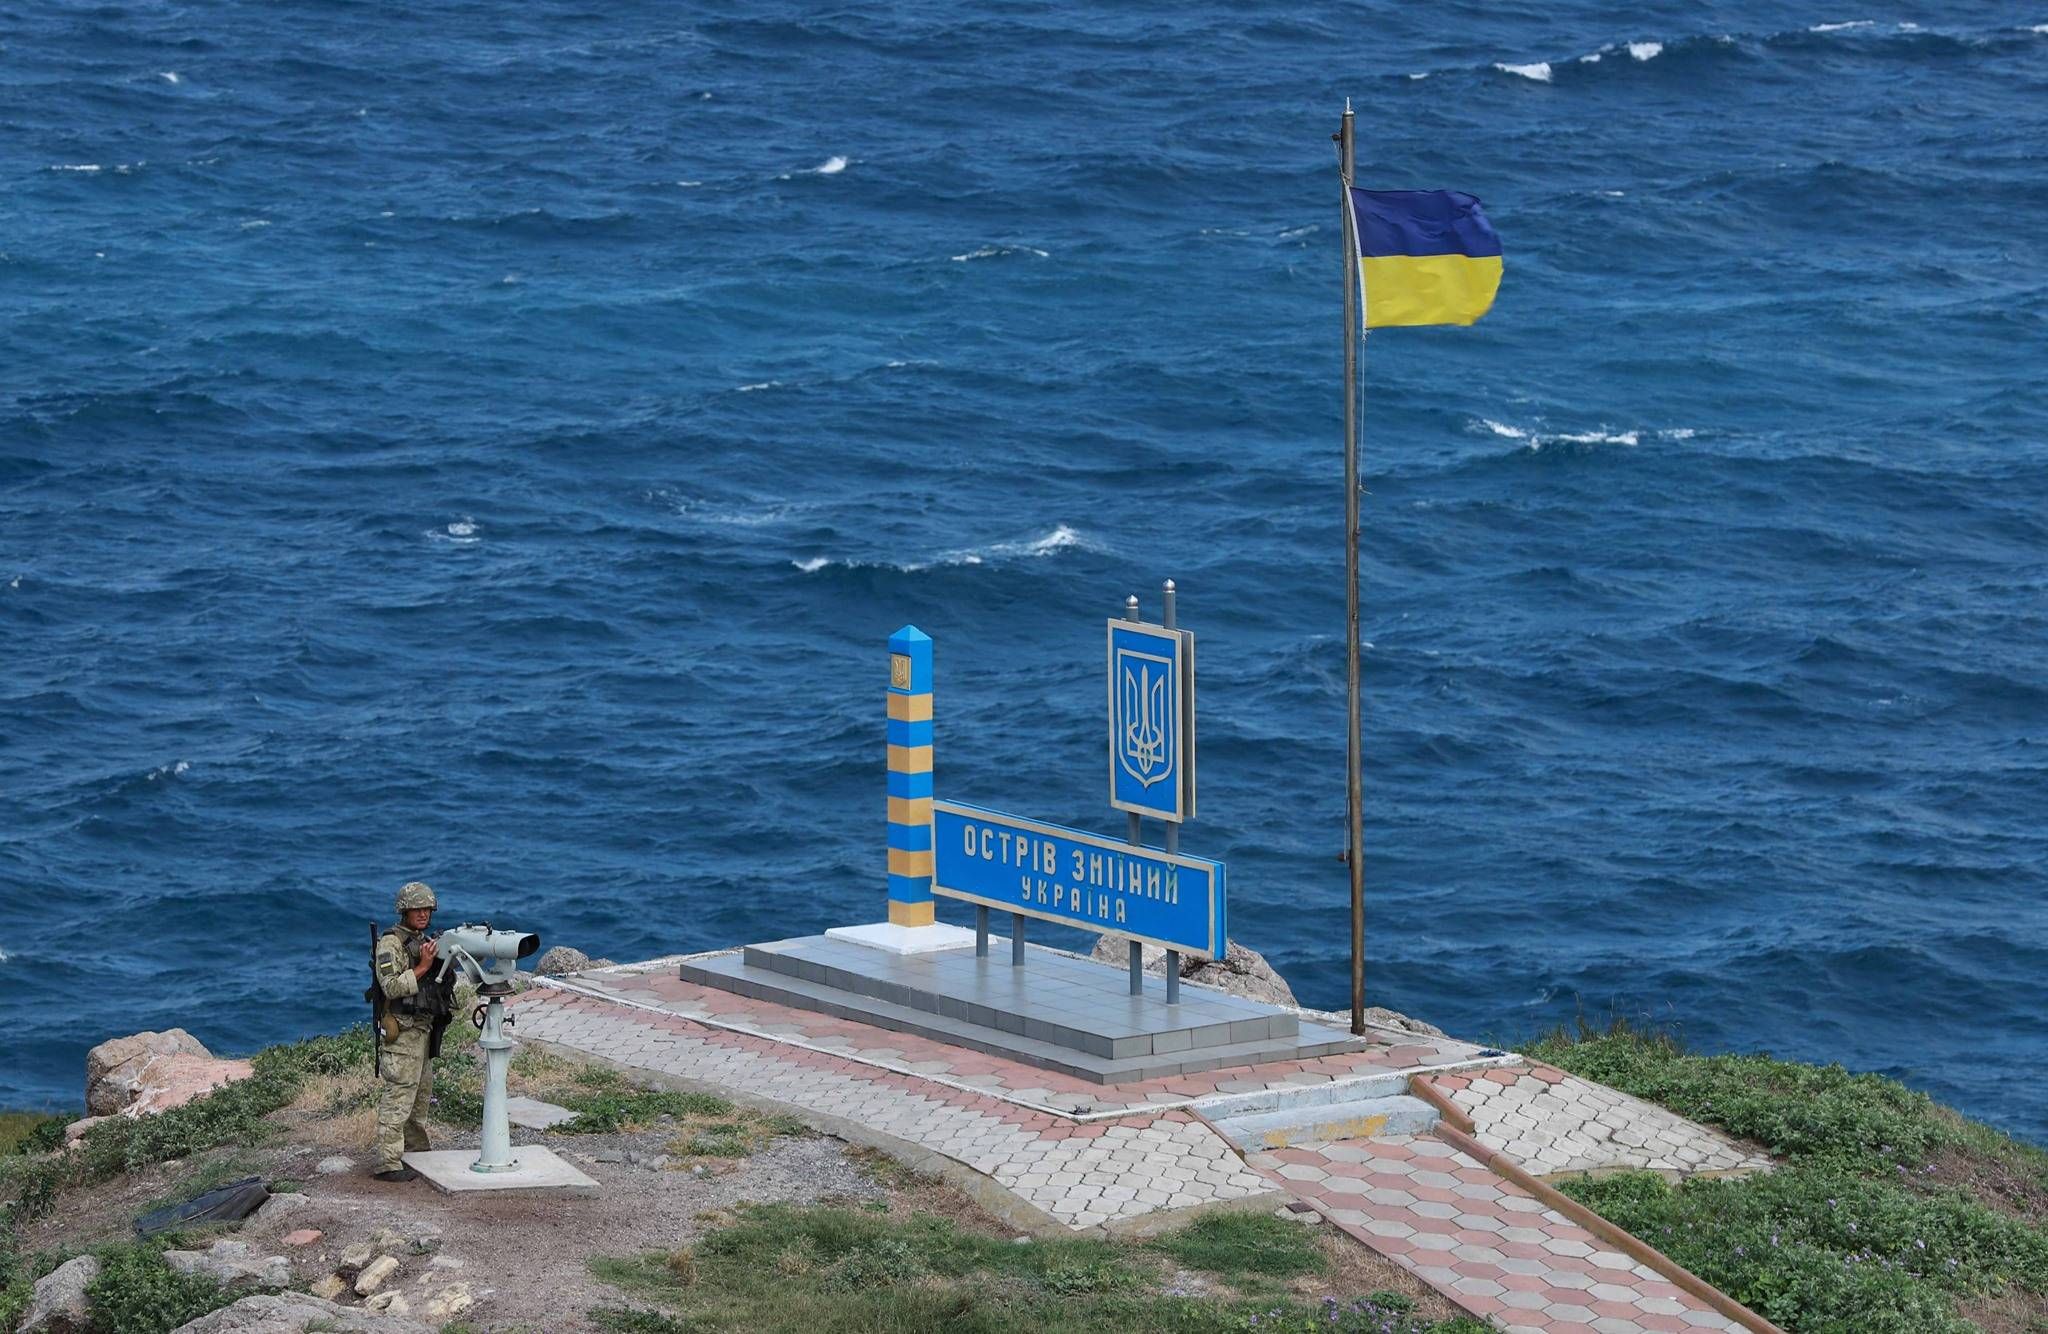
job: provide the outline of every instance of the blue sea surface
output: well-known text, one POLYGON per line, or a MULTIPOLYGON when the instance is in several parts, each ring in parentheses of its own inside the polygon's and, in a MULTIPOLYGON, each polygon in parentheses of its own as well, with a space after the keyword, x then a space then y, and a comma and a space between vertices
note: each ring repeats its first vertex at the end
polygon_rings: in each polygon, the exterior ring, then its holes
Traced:
POLYGON ((1230 864, 1231 926, 1318 1007, 1347 1004, 1339 198, 1329 134, 1354 100, 1364 184, 1465 189, 1483 197, 1507 250, 1499 304, 1476 328, 1376 332, 1364 353, 1369 998, 1470 1036, 1516 1042, 1583 1013, 1674 1025, 1691 1042, 1881 1070, 2022 1136, 2048 1141, 2048 7, 1693 3, 1137 5, 444 4, 218 2, 9 5, 0 29, 0 1105, 77 1106, 84 1049, 111 1034, 178 1025, 230 1053, 360 1020, 368 931, 405 879, 433 882, 448 920, 484 917, 619 960, 720 947, 880 916, 886 635, 912 621, 935 637, 940 794, 1116 834, 1105 794, 1102 619, 1172 576, 1200 646, 1200 813, 1183 846, 1230 864))

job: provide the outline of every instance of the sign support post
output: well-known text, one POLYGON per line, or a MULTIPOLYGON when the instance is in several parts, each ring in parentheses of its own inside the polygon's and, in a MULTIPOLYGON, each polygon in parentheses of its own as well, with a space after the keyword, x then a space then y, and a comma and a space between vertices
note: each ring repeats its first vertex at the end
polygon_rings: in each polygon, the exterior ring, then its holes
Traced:
MULTIPOLYGON (((1180 952, 1169 948, 1165 955, 1166 1003, 1178 1004, 1180 976, 1180 952)), ((1170 630, 1177 629, 1177 592, 1175 582, 1168 578, 1163 585, 1163 625, 1170 630)), ((1170 854, 1178 854, 1180 823, 1168 821, 1165 830, 1165 850, 1170 854)))
MULTIPOLYGON (((1128 945, 1129 994, 1136 996, 1142 994, 1143 964, 1142 946, 1137 940, 1131 940, 1128 945)), ((1127 817, 1127 842, 1142 847, 1142 818, 1135 812, 1128 812, 1127 817)), ((1138 595, 1132 594, 1126 598, 1124 606, 1124 618, 1131 622, 1141 621, 1138 595)))

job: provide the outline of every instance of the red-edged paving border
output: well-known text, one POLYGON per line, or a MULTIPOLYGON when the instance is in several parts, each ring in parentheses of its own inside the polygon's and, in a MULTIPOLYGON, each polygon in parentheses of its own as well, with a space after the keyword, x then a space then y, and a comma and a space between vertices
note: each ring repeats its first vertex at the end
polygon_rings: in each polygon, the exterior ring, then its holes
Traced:
POLYGON ((1688 1331, 1740 1331, 1741 1325, 1450 1145, 1428 1137, 1390 1137, 1298 1146, 1248 1155, 1247 1162, 1369 1247, 1395 1261, 1472 1313, 1512 1331, 1534 1334, 1684 1334, 1688 1331))

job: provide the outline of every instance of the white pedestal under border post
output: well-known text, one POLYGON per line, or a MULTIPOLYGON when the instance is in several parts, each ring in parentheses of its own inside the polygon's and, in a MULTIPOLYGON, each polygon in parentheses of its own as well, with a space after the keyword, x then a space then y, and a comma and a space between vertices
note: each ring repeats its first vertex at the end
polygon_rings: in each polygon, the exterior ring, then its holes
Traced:
POLYGON ((916 955, 974 946, 977 937, 973 930, 936 922, 921 926, 905 926, 884 922, 830 928, 824 933, 828 938, 866 946, 898 955, 916 955))

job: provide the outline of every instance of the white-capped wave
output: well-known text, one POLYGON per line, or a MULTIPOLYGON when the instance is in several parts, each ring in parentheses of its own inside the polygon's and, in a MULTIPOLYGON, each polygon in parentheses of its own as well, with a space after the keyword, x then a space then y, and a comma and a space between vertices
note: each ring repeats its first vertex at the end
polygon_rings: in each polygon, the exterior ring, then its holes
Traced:
POLYGON ((1495 68, 1503 72, 1537 82, 1548 83, 1552 82, 1553 74, 1552 67, 1549 62, 1537 62, 1522 64, 1495 62, 1495 68))
POLYGON ((7 587, 12 590, 18 590, 21 586, 22 576, 17 575, 8 583, 7 587))
POLYGON ((781 522, 805 507, 786 502, 774 502, 756 505, 723 505, 704 500, 678 496, 672 491, 664 489, 648 493, 648 498, 669 504, 676 514, 699 522, 723 526, 757 527, 781 522))
POLYGON ((1665 49, 1663 43, 1654 41, 1627 43, 1627 49, 1632 58, 1639 62, 1646 62, 1655 58, 1665 49))
POLYGON ((949 257, 952 262, 962 262, 1022 253, 1041 258, 1049 258, 1049 251, 1029 246, 1005 246, 985 245, 972 251, 954 255, 949 257))
MULTIPOLYGON (((1541 432, 1482 417, 1470 428, 1522 443, 1533 452, 1549 444, 1609 444, 1633 447, 1639 444, 1641 436, 1640 430, 1616 430, 1604 427, 1594 430, 1571 432, 1541 432)), ((1657 432, 1660 436, 1673 439, 1689 439, 1693 432, 1686 428, 1682 434, 1677 431, 1657 432)))
POLYGON ((1827 22, 1812 25, 1809 30, 1814 33, 1828 33, 1874 27, 1876 21, 1868 20, 1851 20, 1853 21, 1827 22))
POLYGON ((1681 441, 1692 439, 1698 434, 1695 428, 1672 428, 1657 432, 1659 436, 1666 439, 1681 441))
POLYGON ((735 391, 742 393, 755 392, 781 386, 783 382, 775 380, 751 383, 737 386, 735 391))
POLYGON ((1414 73, 1410 73, 1407 77, 1412 81, 1419 81, 1428 79, 1430 76, 1430 72, 1418 72, 1414 73))
POLYGON ((2048 23, 2033 25, 2026 30, 2032 33, 2039 35, 2048 35, 2048 23))
POLYGON ((57 164, 50 166, 48 170, 60 172, 98 173, 104 170, 101 164, 57 164))
POLYGON ((696 188, 702 186, 703 182, 696 180, 676 180, 675 185, 681 188, 696 188))
POLYGON ((1578 62, 1592 64, 1598 63, 1603 59, 1604 51, 1594 51, 1578 58, 1578 62))
POLYGON ((1297 239, 1315 234, 1321 230, 1321 224, 1308 224, 1282 230, 1276 234, 1276 239, 1289 240, 1297 239))
POLYGON ((1053 530, 1035 538, 997 542, 943 553, 931 560, 904 563, 813 557, 792 560, 791 565, 807 575, 832 566, 850 569, 886 568, 905 573, 916 573, 937 567, 977 566, 996 561, 1018 558, 1043 558, 1074 548, 1095 549, 1094 544, 1076 530, 1060 523, 1053 530))
POLYGON ((182 82, 181 76, 177 73, 173 71, 165 71, 160 73, 159 77, 172 85, 176 85, 182 82))
POLYGON ((1600 192, 1602 196, 1612 198, 1620 198, 1625 197, 1625 192, 1620 190, 1605 190, 1600 192))
POLYGON ((798 175, 817 175, 826 176, 839 174, 845 171, 850 164, 850 159, 842 155, 833 155, 823 162, 814 167, 781 174, 778 179, 789 180, 798 175))
POLYGON ((454 545, 474 545, 482 540, 477 523, 470 516, 463 516, 439 529, 428 529, 426 536, 431 540, 454 545))
POLYGON ((155 782, 185 774, 191 767, 188 761, 180 760, 159 767, 149 772, 146 776, 146 781, 155 782))
POLYGON ((272 226, 271 221, 266 219, 251 219, 240 224, 240 228, 244 230, 253 230, 265 228, 272 226))

